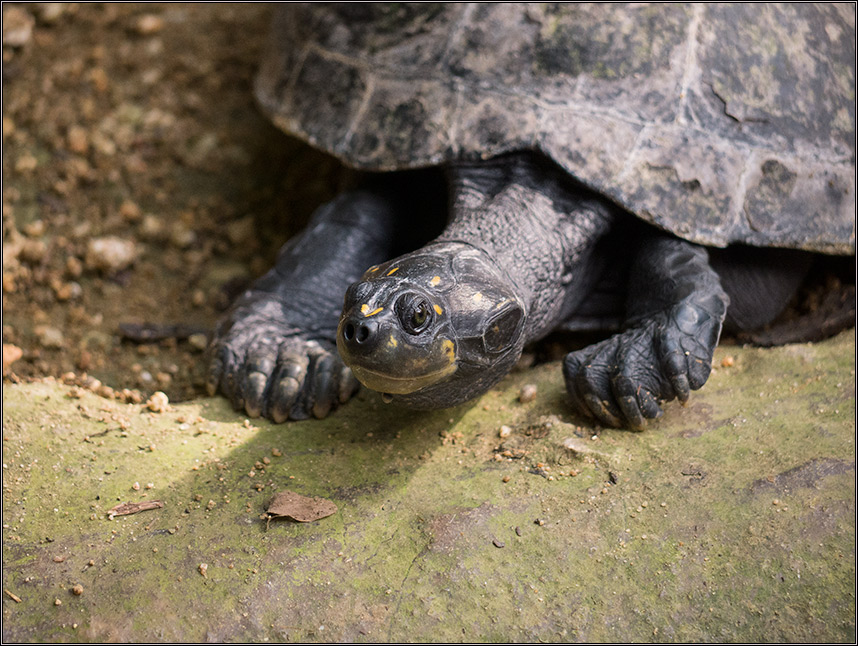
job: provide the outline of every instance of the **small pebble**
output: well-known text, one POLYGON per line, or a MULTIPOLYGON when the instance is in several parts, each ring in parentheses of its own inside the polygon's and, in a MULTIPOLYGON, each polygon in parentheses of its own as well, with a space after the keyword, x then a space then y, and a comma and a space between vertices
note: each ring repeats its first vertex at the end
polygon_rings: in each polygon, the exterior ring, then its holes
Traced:
POLYGON ((59 20, 66 11, 66 3, 60 2, 46 2, 44 3, 39 3, 35 8, 38 13, 41 22, 48 24, 54 24, 59 20))
POLYGON ((137 258, 138 252, 134 242, 113 236, 107 236, 90 240, 87 249, 85 260, 86 265, 89 269, 111 273, 117 272, 133 264, 137 258))
POLYGON ((193 245, 196 239, 196 233, 182 222, 177 222, 170 228, 169 237, 171 243, 178 248, 185 249, 193 245))
POLYGON ((512 430, 509 426, 504 425, 500 427, 499 432, 499 437, 501 438, 505 438, 509 436, 511 434, 512 430))
POLYGON ((80 284, 74 281, 62 284, 56 289, 55 294, 57 300, 63 302, 79 298, 83 295, 83 290, 80 284))
POLYGON ((26 224, 22 227, 22 231, 27 237, 37 238, 43 236, 46 231, 46 226, 43 220, 39 219, 26 224))
POLYGON ((492 543, 495 547, 500 548, 501 548, 505 547, 505 543, 501 541, 498 539, 493 539, 492 543))
POLYGON ((200 573, 203 577, 207 577, 207 571, 208 565, 205 563, 201 563, 198 567, 200 573))
POLYGON ((164 235, 165 229, 164 225, 160 219, 156 216, 151 214, 146 214, 143 217, 138 228, 138 233, 141 238, 145 240, 156 240, 160 238, 164 235))
POLYGON ((86 154, 89 149, 89 140, 87 131, 81 126, 74 125, 69 127, 67 135, 69 150, 78 154, 86 154))
POLYGON ((731 356, 725 356, 721 361, 721 366, 726 368, 727 367, 732 367, 734 364, 734 358, 731 356))
POLYGON ((120 205, 119 212, 121 217, 128 222, 137 222, 142 216, 142 212, 139 206, 134 202, 130 200, 126 200, 120 205))
POLYGON ((102 67, 92 68, 89 74, 89 76, 94 88, 99 92, 106 92, 109 87, 110 83, 107 73, 102 67))
POLYGON ((146 405, 149 410, 159 413, 163 413, 169 409, 169 401, 167 395, 161 391, 157 391, 147 400, 146 405))
POLYGON ((14 345, 4 343, 2 347, 3 373, 5 373, 13 363, 22 357, 23 353, 22 349, 14 345))
POLYGON ((15 170, 20 173, 28 173, 34 170, 38 165, 37 159, 32 154, 24 152, 15 162, 15 170))
POLYGON ((536 397, 537 393, 537 386, 534 384, 525 384, 521 389, 519 396, 519 401, 522 403, 528 403, 534 401, 536 397))
POLYGON ((70 278, 76 278, 80 277, 83 271, 83 266, 80 260, 73 256, 69 256, 66 261, 66 271, 70 278))
POLYGON ((83 594, 84 589, 82 585, 78 584, 77 584, 73 586, 72 590, 71 590, 74 595, 79 596, 83 594))
POLYGON ((41 325, 35 327, 34 331, 38 339, 41 346, 45 348, 62 348, 65 344, 65 339, 62 331, 57 328, 41 325))
POLYGON ((20 248, 19 258, 24 261, 31 264, 38 264, 44 259, 47 248, 46 244, 42 240, 34 239, 28 239, 23 242, 20 248))
POLYGON ((31 39, 35 21, 32 15, 22 7, 14 6, 4 4, 2 15, 2 33, 3 45, 15 48, 23 47, 29 43, 31 39))
POLYGON ((206 334, 200 333, 189 335, 188 340, 189 345, 195 350, 201 352, 206 350, 208 343, 208 339, 206 334))
POLYGON ((145 36, 154 34, 160 31, 163 27, 164 22, 162 18, 153 14, 147 14, 142 16, 137 20, 136 27, 137 33, 145 36))

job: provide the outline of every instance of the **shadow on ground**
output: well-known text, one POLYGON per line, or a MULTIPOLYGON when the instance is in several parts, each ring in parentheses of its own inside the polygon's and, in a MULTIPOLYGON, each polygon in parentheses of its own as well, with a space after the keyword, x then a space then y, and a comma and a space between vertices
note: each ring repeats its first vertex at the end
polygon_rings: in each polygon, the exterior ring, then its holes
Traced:
POLYGON ((827 342, 768 350, 720 347, 710 383, 685 406, 669 405, 664 419, 642 433, 592 428, 565 408, 557 363, 513 375, 473 405, 429 414, 401 411, 366 393, 328 419, 275 426, 237 416, 221 398, 189 402, 160 414, 50 382, 4 386, 3 641, 254 641, 267 640, 368 641, 853 641, 855 637, 855 389, 854 330, 827 342), (261 520, 267 500, 281 489, 332 500, 338 513, 313 523, 261 520), (108 521, 106 512, 121 501, 161 500, 165 507, 108 521), (516 397, 525 382, 538 385, 537 400, 521 405, 516 397))

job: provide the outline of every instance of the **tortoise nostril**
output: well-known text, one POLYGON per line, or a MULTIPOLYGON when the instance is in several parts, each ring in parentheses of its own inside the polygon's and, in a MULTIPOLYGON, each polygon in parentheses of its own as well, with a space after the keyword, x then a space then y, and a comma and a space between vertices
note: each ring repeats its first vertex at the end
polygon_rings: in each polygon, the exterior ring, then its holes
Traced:
POLYGON ((367 341, 370 336, 370 331, 366 325, 362 325, 357 329, 356 341, 359 343, 363 343, 367 341))
POLYGON ((377 328, 377 323, 370 321, 355 320, 354 319, 345 321, 341 332, 343 341, 355 351, 360 347, 366 351, 370 350, 373 345, 376 336, 377 328))

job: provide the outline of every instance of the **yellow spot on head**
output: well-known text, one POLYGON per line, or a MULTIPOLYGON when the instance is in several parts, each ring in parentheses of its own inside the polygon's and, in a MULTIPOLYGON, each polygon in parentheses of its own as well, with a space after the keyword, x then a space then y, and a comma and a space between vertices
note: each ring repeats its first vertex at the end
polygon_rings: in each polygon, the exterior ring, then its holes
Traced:
POLYGON ((369 308, 368 304, 362 304, 360 310, 362 314, 366 315, 369 310, 369 308))
POLYGON ((398 271, 399 267, 396 267, 392 269, 385 275, 389 276, 398 271))
POLYGON ((382 311, 383 311, 384 307, 379 307, 374 310, 368 313, 363 312, 363 308, 362 307, 362 312, 366 317, 370 317, 375 315, 382 311))
POLYGON ((479 303, 483 300, 483 295, 479 292, 478 292, 473 295, 472 299, 474 303, 479 303))
POLYGON ((441 345, 442 350, 447 357, 451 364, 455 362, 455 346, 453 342, 448 339, 444 339, 441 345))
POLYGON ((398 345, 398 341, 393 337, 395 336, 391 335, 388 342, 388 346, 392 348, 396 348, 398 345))
POLYGON ((380 267, 378 265, 374 265, 367 270, 366 273, 373 273, 379 270, 380 267))
POLYGON ((430 286, 437 286, 441 281, 441 280, 440 276, 435 276, 429 281, 430 286))
POLYGON ((441 315, 443 313, 442 309, 439 305, 435 304, 434 305, 434 309, 438 315, 441 315))

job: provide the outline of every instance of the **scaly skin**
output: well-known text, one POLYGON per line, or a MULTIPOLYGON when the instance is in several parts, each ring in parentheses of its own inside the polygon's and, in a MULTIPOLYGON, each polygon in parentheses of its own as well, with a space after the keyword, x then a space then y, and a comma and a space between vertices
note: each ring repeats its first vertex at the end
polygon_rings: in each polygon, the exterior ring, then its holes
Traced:
POLYGON ((674 238, 653 236, 642 241, 632 266, 628 296, 626 330, 604 341, 567 355, 564 364, 564 375, 570 399, 577 410, 609 426, 629 426, 636 429, 644 428, 645 420, 659 417, 663 413, 658 403, 676 399, 686 402, 692 390, 699 389, 708 379, 714 349, 717 345, 729 301, 714 270, 709 265, 706 249, 674 238))
POLYGON ((360 275, 368 264, 384 260, 392 251, 393 209, 389 201, 374 192, 346 193, 319 209, 304 232, 284 246, 273 269, 254 283, 235 303, 220 322, 209 349, 211 359, 208 388, 211 394, 219 390, 230 399, 237 410, 245 410, 251 417, 266 416, 276 422, 313 416, 321 418, 356 392, 358 384, 335 352, 336 332, 344 292, 360 275))
MULTIPOLYGON (((571 402, 577 410, 607 425, 643 428, 646 420, 663 414, 658 403, 678 398, 683 402, 706 382, 729 301, 703 247, 653 232, 641 240, 632 237, 628 251, 632 258, 624 317, 626 332, 568 356, 563 367, 571 402)), ((617 210, 571 185, 562 173, 527 156, 511 156, 477 166, 460 167, 454 171, 454 218, 440 240, 462 241, 485 250, 507 274, 519 297, 527 306, 526 343, 537 339, 563 322, 586 297, 597 277, 597 265, 590 256, 598 240, 619 225, 617 210)))

